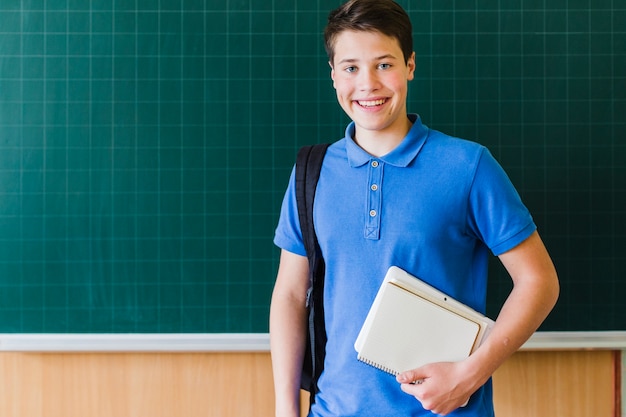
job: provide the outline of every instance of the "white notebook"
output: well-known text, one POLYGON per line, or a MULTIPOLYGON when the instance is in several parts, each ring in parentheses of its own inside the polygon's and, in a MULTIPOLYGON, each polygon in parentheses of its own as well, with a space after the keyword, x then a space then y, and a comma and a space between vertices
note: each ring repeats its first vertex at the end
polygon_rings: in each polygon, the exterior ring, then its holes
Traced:
POLYGON ((458 361, 468 357, 485 339, 493 326, 494 322, 480 313, 457 301, 397 267, 392 266, 388 271, 369 312, 355 343, 355 347, 359 360, 394 375, 432 362, 458 361))

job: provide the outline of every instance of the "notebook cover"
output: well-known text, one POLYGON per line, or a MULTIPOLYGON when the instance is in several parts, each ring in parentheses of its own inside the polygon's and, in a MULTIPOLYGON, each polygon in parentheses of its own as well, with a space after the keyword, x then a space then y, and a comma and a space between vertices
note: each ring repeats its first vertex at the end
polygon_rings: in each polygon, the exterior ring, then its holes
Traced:
POLYGON ((493 325, 493 321, 396 267, 391 267, 380 288, 355 344, 359 360, 390 373, 395 374, 433 362, 462 360, 471 354, 485 338, 493 325))

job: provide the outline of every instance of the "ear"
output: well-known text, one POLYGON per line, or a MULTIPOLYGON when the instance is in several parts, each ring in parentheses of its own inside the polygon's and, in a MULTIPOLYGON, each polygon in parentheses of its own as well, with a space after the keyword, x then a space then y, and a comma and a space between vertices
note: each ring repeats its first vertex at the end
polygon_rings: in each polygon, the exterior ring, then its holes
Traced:
POLYGON ((414 79, 414 73, 416 68, 415 57, 415 52, 413 52, 407 61, 407 80, 410 80, 409 81, 414 79))
POLYGON ((335 86, 335 71, 332 63, 329 61, 328 63, 331 69, 330 77, 333 82, 333 88, 337 88, 335 86))

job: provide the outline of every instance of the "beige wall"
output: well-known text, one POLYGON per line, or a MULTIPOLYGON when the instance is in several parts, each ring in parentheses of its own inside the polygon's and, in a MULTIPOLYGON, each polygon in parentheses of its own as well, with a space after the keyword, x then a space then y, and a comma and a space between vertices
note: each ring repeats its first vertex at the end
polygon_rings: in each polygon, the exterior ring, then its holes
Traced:
MULTIPOLYGON (((273 389, 269 353, 0 353, 0 417, 206 417, 273 416, 273 389)), ((617 417, 615 392, 621 390, 615 376, 620 354, 610 351, 560 351, 556 352, 521 352, 513 356, 494 376, 495 403, 498 417, 554 417, 617 417)))

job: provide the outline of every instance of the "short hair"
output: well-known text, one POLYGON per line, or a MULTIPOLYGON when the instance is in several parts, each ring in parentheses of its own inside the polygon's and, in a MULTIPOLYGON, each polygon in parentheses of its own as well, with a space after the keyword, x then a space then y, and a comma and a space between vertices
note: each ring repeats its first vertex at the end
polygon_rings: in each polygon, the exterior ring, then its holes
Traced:
POLYGON ((334 46, 338 35, 347 30, 371 32, 379 32, 387 36, 397 39, 403 54, 405 62, 407 63, 413 52, 412 24, 405 10, 393 0, 349 0, 341 6, 330 12, 324 33, 325 47, 331 65, 334 58, 334 46))

